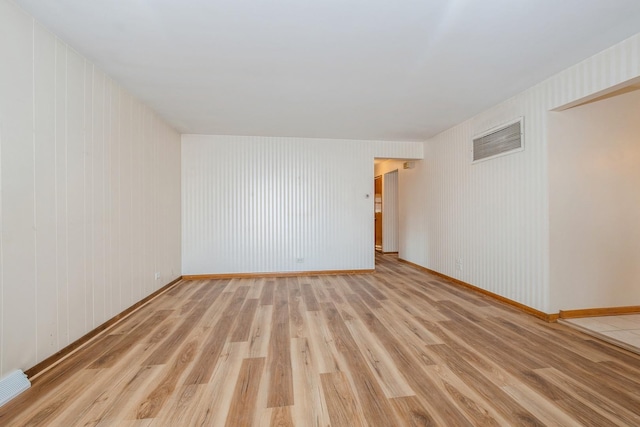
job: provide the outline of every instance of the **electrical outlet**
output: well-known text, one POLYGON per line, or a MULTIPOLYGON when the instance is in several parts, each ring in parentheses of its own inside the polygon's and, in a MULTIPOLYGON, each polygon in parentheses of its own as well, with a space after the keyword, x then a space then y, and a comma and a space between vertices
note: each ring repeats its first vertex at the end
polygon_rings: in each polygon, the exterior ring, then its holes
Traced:
POLYGON ((296 257, 296 262, 299 263, 304 263, 304 258, 302 257, 298 257, 297 259, 296 257))
POLYGON ((159 280, 161 276, 160 273, 161 272, 156 272, 155 275, 155 280, 159 280))
POLYGON ((459 259, 456 259, 456 270, 458 271, 462 271, 463 269, 462 259, 461 258, 457 258, 459 259))

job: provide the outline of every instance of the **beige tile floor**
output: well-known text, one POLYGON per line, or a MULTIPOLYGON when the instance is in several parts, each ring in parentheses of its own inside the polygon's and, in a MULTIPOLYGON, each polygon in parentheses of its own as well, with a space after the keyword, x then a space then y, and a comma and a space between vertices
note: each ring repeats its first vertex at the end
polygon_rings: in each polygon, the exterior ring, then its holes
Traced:
POLYGON ((640 314, 632 314, 628 315, 577 318, 573 319, 560 319, 561 322, 580 330, 588 334, 592 335, 636 353, 640 354, 640 314))

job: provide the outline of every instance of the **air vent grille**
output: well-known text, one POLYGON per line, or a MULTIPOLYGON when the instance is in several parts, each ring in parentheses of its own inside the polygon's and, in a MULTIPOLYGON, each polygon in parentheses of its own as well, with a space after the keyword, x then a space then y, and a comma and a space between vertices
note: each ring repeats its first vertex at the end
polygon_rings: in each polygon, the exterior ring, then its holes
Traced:
POLYGON ((492 130, 473 139, 473 161, 484 160, 513 152, 523 150, 523 119, 519 120, 492 130))
POLYGON ((0 406, 2 406, 13 398, 27 389, 31 386, 31 384, 26 375, 20 370, 15 370, 0 380, 0 406))

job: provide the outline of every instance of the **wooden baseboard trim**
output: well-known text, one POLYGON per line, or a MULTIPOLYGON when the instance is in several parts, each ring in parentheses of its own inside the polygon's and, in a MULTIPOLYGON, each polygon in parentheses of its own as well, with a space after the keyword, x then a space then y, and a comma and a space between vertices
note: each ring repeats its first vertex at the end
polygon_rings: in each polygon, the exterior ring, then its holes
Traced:
POLYGON ((231 273, 213 274, 191 275, 183 275, 183 280, 199 280, 206 279, 210 280, 221 279, 236 279, 259 278, 281 277, 308 276, 331 275, 362 274, 367 274, 372 273, 376 270, 322 270, 320 271, 309 271, 287 272, 269 272, 247 273, 231 273))
POLYGON ((179 277, 131 306, 105 322, 70 344, 59 351, 30 368, 25 371, 25 374, 31 379, 49 369, 77 350, 82 347, 98 335, 108 329, 114 326, 120 321, 129 316, 152 300, 170 289, 180 281, 183 277, 179 277))
POLYGON ((470 284, 454 278, 403 259, 398 258, 398 260, 420 270, 424 271, 471 290, 485 295, 515 308, 526 313, 534 316, 547 322, 556 322, 559 316, 558 314, 548 314, 518 302, 494 293, 470 284))
POLYGON ((592 317, 607 316, 640 313, 640 306, 623 306, 619 307, 592 308, 586 309, 566 310, 562 310, 558 313, 560 318, 565 319, 587 317, 592 317))

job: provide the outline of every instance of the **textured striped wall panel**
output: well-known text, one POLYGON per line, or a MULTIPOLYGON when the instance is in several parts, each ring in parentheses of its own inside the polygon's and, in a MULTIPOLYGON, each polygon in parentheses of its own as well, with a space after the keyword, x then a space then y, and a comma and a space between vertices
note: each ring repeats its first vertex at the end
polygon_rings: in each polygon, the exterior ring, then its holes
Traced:
POLYGON ((422 158, 422 143, 374 142, 287 138, 182 135, 183 274, 195 274, 370 269, 374 267, 373 222, 373 157, 395 157, 422 158))
POLYGON ((128 94, 92 64, 43 28, 11 2, 0 0, 0 64, 0 156, 1 216, 0 281, 0 374, 33 366, 180 275, 180 137, 151 111, 128 94), (155 280, 155 272, 160 272, 161 280, 155 280))
POLYGON ((543 311, 554 312, 561 308, 550 298, 549 267, 549 233, 547 151, 547 123, 549 111, 640 76, 640 33, 570 68, 522 93, 425 142, 424 160, 401 177, 400 257, 543 311), (471 141, 473 136, 521 116, 525 119, 524 131, 525 151, 471 165, 471 141))

